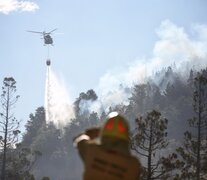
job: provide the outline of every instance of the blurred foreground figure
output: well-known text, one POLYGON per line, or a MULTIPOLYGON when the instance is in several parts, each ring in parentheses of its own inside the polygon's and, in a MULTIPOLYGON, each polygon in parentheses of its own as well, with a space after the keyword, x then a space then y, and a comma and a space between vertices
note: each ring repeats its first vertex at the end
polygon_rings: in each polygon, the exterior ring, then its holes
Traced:
POLYGON ((86 130, 85 132, 74 139, 74 145, 78 148, 79 154, 82 159, 84 163, 85 170, 84 175, 84 180, 139 180, 140 173, 141 169, 141 165, 138 159, 134 157, 130 154, 129 145, 129 129, 128 124, 124 118, 116 112, 113 112, 109 114, 106 122, 102 128, 95 128, 86 130))

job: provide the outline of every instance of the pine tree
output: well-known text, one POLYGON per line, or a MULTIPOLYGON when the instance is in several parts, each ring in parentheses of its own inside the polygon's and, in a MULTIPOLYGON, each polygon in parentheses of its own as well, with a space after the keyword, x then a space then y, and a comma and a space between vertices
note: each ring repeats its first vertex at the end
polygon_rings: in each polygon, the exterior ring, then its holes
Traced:
POLYGON ((194 116, 191 120, 190 118, 189 121, 190 131, 186 131, 184 134, 184 142, 183 146, 178 148, 177 151, 181 157, 184 164, 184 165, 181 171, 180 178, 186 178, 199 180, 204 179, 206 178, 203 177, 207 175, 206 169, 207 149, 207 93, 207 80, 206 76, 204 76, 205 71, 201 72, 203 73, 198 73, 195 79, 194 80, 194 84, 195 90, 193 96, 193 102, 194 116))
POLYGON ((85 112, 81 112, 81 102, 92 101, 94 101, 98 98, 94 90, 92 89, 88 90, 86 93, 82 92, 79 94, 79 96, 74 103, 75 115, 78 116, 81 114, 82 114, 85 112))
POLYGON ((163 96, 161 95, 159 87, 154 83, 153 82, 149 82, 145 84, 135 85, 132 90, 132 96, 129 98, 130 102, 129 106, 131 107, 131 110, 133 114, 137 115, 137 110, 139 110, 139 112, 142 116, 146 111, 150 111, 153 107, 153 109, 160 109, 163 105, 163 96))
POLYGON ((166 138, 167 136, 167 131, 166 133, 168 120, 162 117, 160 112, 154 110, 151 112, 147 113, 146 119, 141 116, 136 119, 136 127, 132 135, 131 142, 131 147, 139 156, 142 160, 142 162, 146 162, 147 163, 143 163, 144 168, 143 179, 151 180, 152 179, 158 179, 166 177, 167 171, 162 164, 163 158, 160 157, 160 151, 164 149, 168 146, 168 142, 166 138))
POLYGON ((19 125, 19 121, 15 118, 12 112, 12 110, 19 97, 19 95, 15 95, 16 93, 16 82, 13 77, 5 77, 3 81, 2 91, 1 98, 1 102, 2 112, 0 113, 1 117, 0 122, 0 127, 2 130, 0 131, 3 136, 0 136, 0 143, 1 147, 3 150, 2 164, 1 175, 1 180, 5 180, 6 178, 6 170, 7 158, 7 154, 8 150, 13 148, 16 142, 18 141, 17 137, 20 132, 18 129, 19 125))
POLYGON ((31 145, 33 140, 37 137, 40 132, 46 125, 45 115, 45 111, 44 107, 38 107, 33 115, 32 112, 29 116, 29 120, 27 122, 25 126, 26 132, 23 136, 23 139, 22 144, 25 146, 29 146, 31 145))

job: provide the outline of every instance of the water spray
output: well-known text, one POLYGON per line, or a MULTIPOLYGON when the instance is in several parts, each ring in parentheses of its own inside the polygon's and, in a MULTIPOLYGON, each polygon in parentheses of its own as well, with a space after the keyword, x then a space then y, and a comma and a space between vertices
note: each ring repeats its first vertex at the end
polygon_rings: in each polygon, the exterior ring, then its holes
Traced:
POLYGON ((50 89, 50 67, 51 61, 49 59, 46 61, 47 69, 46 80, 45 95, 45 112, 46 122, 49 122, 49 119, 51 119, 50 110, 50 96, 51 98, 50 93, 51 95, 50 91, 51 87, 50 89))
POLYGON ((73 106, 69 97, 69 95, 68 91, 65 86, 63 81, 59 79, 53 71, 51 67, 51 60, 47 59, 46 63, 47 67, 46 81, 45 88, 45 106, 46 122, 48 125, 51 121, 58 129, 61 129, 71 122, 69 121, 75 117, 74 114, 73 106))

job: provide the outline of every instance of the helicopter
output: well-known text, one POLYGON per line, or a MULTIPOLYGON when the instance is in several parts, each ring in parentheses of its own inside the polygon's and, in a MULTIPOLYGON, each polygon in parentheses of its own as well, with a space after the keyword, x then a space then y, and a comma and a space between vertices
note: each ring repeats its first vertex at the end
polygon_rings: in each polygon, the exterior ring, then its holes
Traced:
POLYGON ((58 29, 55 29, 49 32, 44 32, 46 31, 41 32, 35 31, 28 31, 26 32, 37 33, 42 34, 42 35, 44 39, 44 45, 49 45, 49 44, 53 45, 53 40, 51 36, 49 35, 56 30, 58 29))

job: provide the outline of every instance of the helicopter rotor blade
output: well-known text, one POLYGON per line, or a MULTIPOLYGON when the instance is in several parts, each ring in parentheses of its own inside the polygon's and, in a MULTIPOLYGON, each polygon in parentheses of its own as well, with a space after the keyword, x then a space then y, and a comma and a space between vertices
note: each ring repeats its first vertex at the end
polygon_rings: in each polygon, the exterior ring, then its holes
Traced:
POLYGON ((26 32, 36 33, 43 34, 43 32, 32 31, 28 31, 26 32))
POLYGON ((56 29, 57 31, 57 28, 47 33, 48 34, 49 34, 55 31, 56 29))

